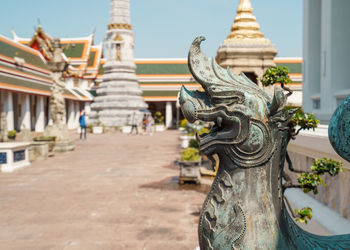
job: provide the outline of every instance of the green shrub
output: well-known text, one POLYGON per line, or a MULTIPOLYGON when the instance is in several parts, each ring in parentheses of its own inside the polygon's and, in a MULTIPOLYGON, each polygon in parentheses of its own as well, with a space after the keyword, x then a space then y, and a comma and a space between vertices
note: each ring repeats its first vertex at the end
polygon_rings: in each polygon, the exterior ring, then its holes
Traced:
POLYGON ((164 117, 161 112, 159 112, 159 111, 155 113, 154 116, 155 124, 158 125, 164 124, 164 117))
POLYGON ((181 155, 181 161, 198 161, 200 160, 200 156, 199 151, 197 148, 190 147, 185 149, 184 149, 181 155))
POLYGON ((15 138, 17 133, 17 131, 15 130, 12 130, 8 131, 8 137, 11 138, 15 138))

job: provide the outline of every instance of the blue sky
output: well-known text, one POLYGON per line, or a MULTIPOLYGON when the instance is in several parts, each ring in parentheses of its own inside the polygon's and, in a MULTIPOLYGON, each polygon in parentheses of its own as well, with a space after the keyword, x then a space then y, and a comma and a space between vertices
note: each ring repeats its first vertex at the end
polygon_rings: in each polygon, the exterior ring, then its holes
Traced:
MULTIPOLYGON (((207 39, 203 44, 203 50, 209 56, 214 57, 218 47, 228 35, 235 16, 239 0, 131 0, 131 21, 135 35, 135 58, 182 58, 187 57, 189 47, 195 36, 204 35, 207 39)), ((55 37, 78 37, 90 35, 96 27, 95 44, 103 40, 109 20, 109 0, 9 0, 2 2, 2 12, 0 26, 0 33, 5 36, 12 37, 10 30, 14 29, 20 37, 32 37, 38 16, 45 31, 55 37)), ((253 12, 261 26, 261 30, 276 46, 279 52, 278 56, 291 57, 302 56, 302 0, 251 0, 254 9, 253 12)))

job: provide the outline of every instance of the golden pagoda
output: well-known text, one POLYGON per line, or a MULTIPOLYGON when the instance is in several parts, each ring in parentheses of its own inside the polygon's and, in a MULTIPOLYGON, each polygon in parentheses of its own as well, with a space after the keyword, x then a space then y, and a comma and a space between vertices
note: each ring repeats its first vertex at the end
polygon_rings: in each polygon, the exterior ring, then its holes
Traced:
POLYGON ((241 0, 237 9, 237 14, 232 25, 231 32, 218 50, 216 59, 219 64, 224 67, 230 67, 233 72, 237 74, 243 72, 252 80, 257 83, 259 78, 261 78, 266 69, 275 65, 273 61, 275 56, 277 53, 277 49, 272 45, 270 40, 264 37, 264 34, 259 30, 260 26, 253 13, 253 9, 250 0, 241 0))

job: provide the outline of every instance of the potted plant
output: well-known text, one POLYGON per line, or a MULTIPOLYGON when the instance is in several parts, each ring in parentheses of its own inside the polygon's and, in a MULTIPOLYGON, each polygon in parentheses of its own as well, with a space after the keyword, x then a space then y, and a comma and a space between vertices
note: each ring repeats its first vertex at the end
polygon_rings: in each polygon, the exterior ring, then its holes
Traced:
POLYGON ((155 131, 157 132, 161 132, 165 131, 164 118, 164 117, 161 112, 160 113, 159 111, 154 114, 155 125, 154 128, 155 126, 155 131))
MULTIPOLYGON (((89 124, 87 127, 87 131, 88 133, 92 133, 93 131, 93 124, 89 124)), ((80 134, 80 131, 79 132, 80 134)))
POLYGON ((122 133, 126 134, 130 134, 131 132, 132 126, 128 124, 129 125, 124 125, 122 128, 122 133))
POLYGON ((102 134, 103 132, 103 124, 100 122, 98 122, 96 126, 93 126, 92 130, 93 134, 102 134))
POLYGON ((11 130, 9 131, 8 132, 8 136, 7 134, 8 139, 15 140, 17 132, 16 130, 11 130))
POLYGON ((183 184, 186 182, 194 182, 197 184, 201 183, 200 182, 200 165, 201 157, 199 153, 199 149, 190 147, 185 149, 184 149, 181 155, 181 158, 179 163, 180 167, 179 184, 183 184))

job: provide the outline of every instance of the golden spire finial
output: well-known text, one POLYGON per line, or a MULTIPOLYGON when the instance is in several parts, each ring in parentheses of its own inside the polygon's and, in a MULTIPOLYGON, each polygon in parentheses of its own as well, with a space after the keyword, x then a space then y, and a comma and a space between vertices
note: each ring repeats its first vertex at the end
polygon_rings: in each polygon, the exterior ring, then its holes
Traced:
POLYGON ((240 0, 239 7, 238 5, 237 13, 236 17, 232 26, 231 32, 228 37, 228 39, 232 39, 236 38, 241 39, 251 39, 262 38, 264 37, 263 33, 259 31, 260 25, 257 23, 256 18, 252 13, 253 9, 250 0, 240 0))

